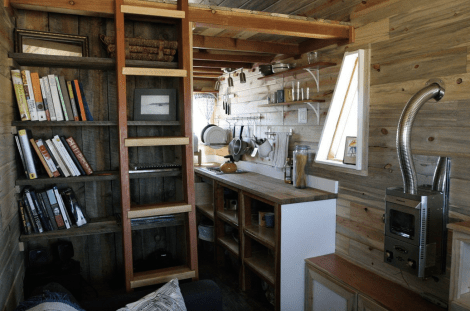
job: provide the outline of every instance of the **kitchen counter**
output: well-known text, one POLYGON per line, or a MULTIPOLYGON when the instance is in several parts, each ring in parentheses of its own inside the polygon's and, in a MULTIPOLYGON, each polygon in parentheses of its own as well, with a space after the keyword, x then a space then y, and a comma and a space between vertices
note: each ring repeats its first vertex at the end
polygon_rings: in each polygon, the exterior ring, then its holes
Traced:
POLYGON ((335 199, 337 198, 337 194, 312 188, 299 189, 295 188, 290 184, 286 184, 283 180, 275 179, 271 177, 255 173, 248 172, 231 174, 217 174, 205 168, 194 166, 195 173, 205 176, 228 185, 258 196, 279 204, 286 204, 335 199))

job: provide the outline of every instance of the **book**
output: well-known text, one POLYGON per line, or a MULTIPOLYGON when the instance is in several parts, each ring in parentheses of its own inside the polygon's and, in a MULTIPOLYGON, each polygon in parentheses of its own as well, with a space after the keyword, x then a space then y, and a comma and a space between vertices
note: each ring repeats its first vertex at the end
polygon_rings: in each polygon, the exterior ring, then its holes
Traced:
POLYGON ((49 80, 47 76, 42 78, 41 79, 42 85, 44 89, 43 92, 43 94, 45 94, 47 101, 47 109, 49 113, 51 122, 52 121, 57 121, 57 119, 55 111, 54 104, 52 97, 52 95, 50 89, 49 80))
POLYGON ((56 116, 56 120, 59 121, 63 121, 64 119, 63 112, 62 114, 61 102, 59 97, 59 93, 57 87, 56 78, 55 80, 55 75, 47 75, 50 88, 50 90, 53 102, 54 109, 56 116))
POLYGON ((32 233, 33 232, 32 229, 30 221, 26 212, 24 209, 24 204, 22 200, 18 200, 19 213, 20 215, 21 221, 23 226, 23 230, 24 234, 28 235, 32 233))
POLYGON ((36 121, 38 120, 38 116, 35 99, 34 98, 34 93, 32 87, 31 79, 29 70, 22 70, 21 73, 25 93, 31 118, 31 121, 36 121))
POLYGON ((49 139, 45 141, 46 143, 47 148, 48 146, 50 152, 49 152, 53 157, 57 163, 56 165, 61 172, 61 174, 65 177, 67 177, 71 175, 71 174, 64 162, 55 146, 50 139, 49 139))
POLYGON ((30 138, 30 142, 37 155, 39 159, 46 171, 49 177, 54 177, 54 175, 52 173, 41 152, 36 144, 35 140, 32 138, 30 138))
POLYGON ((85 109, 83 103, 81 94, 78 82, 78 80, 74 80, 72 84, 72 87, 74 92, 74 96, 78 102, 78 104, 80 111, 81 120, 83 121, 87 121, 85 109))
POLYGON ((93 171, 79 147, 75 141, 73 137, 70 137, 66 139, 67 144, 69 145, 74 155, 75 155, 83 169, 87 175, 92 175, 93 171))
POLYGON ((73 223, 77 225, 79 227, 84 225, 88 222, 87 221, 84 214, 82 209, 79 205, 74 194, 72 188, 68 188, 61 192, 61 194, 62 198, 67 209, 72 219, 73 223))
POLYGON ((67 113, 69 121, 75 121, 75 117, 69 96, 68 87, 66 82, 64 76, 59 76, 59 80, 61 89, 63 96, 63 100, 64 100, 67 111, 67 113))
POLYGON ((61 104, 62 110, 64 116, 64 120, 66 121, 70 121, 72 117, 71 112, 71 108, 69 107, 67 107, 65 99, 63 95, 64 95, 64 93, 61 86, 60 81, 58 76, 55 76, 57 90, 58 90, 59 99, 61 104), (70 115, 69 113, 70 111, 70 115))
POLYGON ((30 145, 28 134, 26 130, 23 129, 18 131, 18 135, 20 139, 20 141, 24 156, 29 179, 36 179, 37 177, 37 173, 36 168, 34 162, 32 151, 30 145))
POLYGON ((86 99, 84 90, 83 86, 81 82, 79 82, 79 86, 81 95, 84 108, 86 117, 87 122, 88 121, 94 121, 93 117, 92 116, 89 108, 88 103, 86 99))
POLYGON ((34 99, 36 104, 36 108, 38 113, 38 120, 41 121, 45 121, 48 119, 47 118, 44 106, 42 94, 40 84, 38 73, 31 73, 31 78, 32 86, 34 94, 34 99))
POLYGON ((59 230, 67 228, 66 227, 66 226, 61 212, 53 189, 48 189, 47 191, 46 189, 46 194, 49 200, 50 205, 53 212, 56 223, 59 230))
POLYGON ((42 203, 50 221, 51 227, 52 225, 53 230, 58 230, 58 228, 54 213, 51 206, 49 199, 45 191, 41 191, 43 192, 38 192, 37 195, 38 198, 41 202, 42 203))
POLYGON ((24 191, 25 196, 26 198, 25 200, 30 210, 34 220, 34 222, 37 228, 39 233, 45 232, 44 231, 44 230, 37 210, 35 205, 34 204, 30 191, 27 187, 24 191))
POLYGON ((29 178, 29 177, 25 160, 24 155, 18 135, 14 135, 16 144, 17 145, 17 149, 19 153, 20 157, 24 170, 26 177, 29 178))
POLYGON ((49 218, 44 206, 42 205, 35 192, 36 191, 31 190, 30 193, 33 201, 33 205, 34 203, 36 208, 44 230, 45 231, 52 231, 53 229, 52 225, 49 218))
POLYGON ((70 99, 70 103, 72 108, 72 111, 74 116, 74 120, 76 121, 80 121, 80 119, 78 111, 77 106, 73 92, 72 83, 71 81, 67 81, 67 87, 70 99))
POLYGON ((39 233, 38 227, 37 226, 35 222, 35 220, 28 203, 26 196, 23 193, 23 197, 21 199, 24 205, 24 209, 26 214, 29 219, 31 226, 32 233, 39 233))
POLYGON ((68 144, 63 136, 61 136, 59 137, 63 145, 67 151, 75 165, 79 171, 81 175, 85 175, 86 173, 82 167, 80 163, 72 150, 68 144))
POLYGON ((11 70, 12 81, 14 88, 21 119, 23 121, 27 121, 31 120, 30 114, 29 111, 28 104, 24 90, 21 74, 20 70, 11 70))
POLYGON ((69 229, 71 228, 71 223, 70 221, 61 196, 60 195, 56 186, 54 186, 53 189, 58 205, 65 223, 66 228, 69 229))
POLYGON ((47 150, 42 139, 37 139, 39 140, 35 140, 35 142, 44 159, 48 166, 54 178, 55 177, 59 177, 60 175, 59 171, 58 171, 56 166, 51 156, 47 150))
POLYGON ((80 173, 78 169, 73 161, 65 148, 62 143, 59 136, 55 135, 52 140, 56 148, 59 152, 62 159, 67 167, 71 173, 72 176, 80 176, 80 173))
POLYGON ((46 92, 44 86, 44 79, 40 77, 39 81, 44 107, 45 112, 47 121, 51 121, 51 117, 50 114, 48 101, 46 92))

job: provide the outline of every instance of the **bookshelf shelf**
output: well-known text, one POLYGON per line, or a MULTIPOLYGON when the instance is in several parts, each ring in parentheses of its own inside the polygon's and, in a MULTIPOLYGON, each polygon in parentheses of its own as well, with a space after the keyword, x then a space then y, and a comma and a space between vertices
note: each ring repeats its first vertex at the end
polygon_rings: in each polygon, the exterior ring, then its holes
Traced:
MULTIPOLYGON (((43 127, 48 126, 53 127, 66 127, 73 126, 77 127, 92 126, 118 126, 117 121, 41 121, 43 122, 35 121, 13 121, 11 125, 18 127, 28 127, 26 128, 35 127, 43 127)), ((128 126, 179 126, 181 122, 177 121, 128 121, 128 126)))
POLYGON ((73 227, 70 229, 57 230, 53 231, 49 231, 41 233, 36 233, 28 235, 20 235, 20 241, 23 242, 34 241, 40 239, 51 239, 71 237, 84 236, 90 235, 112 233, 119 232, 122 230, 120 224, 118 224, 114 217, 103 219, 92 219, 85 225, 81 227, 73 227))
MULTIPOLYGON (((36 179, 30 179, 22 178, 16 180, 16 186, 24 186, 28 185, 35 186, 48 184, 69 183, 76 183, 85 182, 102 181, 119 180, 119 171, 101 171, 99 172, 95 172, 91 175, 86 176, 66 177, 48 178, 50 177, 40 177, 36 179)), ((148 178, 159 177, 172 177, 181 175, 181 171, 170 171, 166 172, 159 172, 137 173, 129 174, 130 179, 148 178)))
MULTIPOLYGON (((21 66, 48 67, 57 67, 74 68, 85 69, 108 70, 116 70, 116 62, 114 58, 81 57, 65 56, 55 56, 26 53, 9 53, 8 56, 21 66)), ((126 67, 164 68, 169 69, 174 69, 178 68, 178 62, 139 61, 137 60, 126 60, 126 67)))

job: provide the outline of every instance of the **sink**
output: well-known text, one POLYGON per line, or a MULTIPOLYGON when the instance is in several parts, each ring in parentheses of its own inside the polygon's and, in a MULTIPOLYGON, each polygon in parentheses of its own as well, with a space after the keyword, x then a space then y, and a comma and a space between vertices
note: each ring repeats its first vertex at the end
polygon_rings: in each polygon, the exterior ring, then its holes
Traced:
MULTIPOLYGON (((207 170, 218 175, 219 175, 226 174, 220 170, 220 167, 216 167, 218 166, 214 167, 204 167, 203 169, 207 170)), ((237 173, 245 173, 246 171, 239 169, 238 169, 234 172, 237 173)), ((232 172, 231 174, 233 174, 232 172)))

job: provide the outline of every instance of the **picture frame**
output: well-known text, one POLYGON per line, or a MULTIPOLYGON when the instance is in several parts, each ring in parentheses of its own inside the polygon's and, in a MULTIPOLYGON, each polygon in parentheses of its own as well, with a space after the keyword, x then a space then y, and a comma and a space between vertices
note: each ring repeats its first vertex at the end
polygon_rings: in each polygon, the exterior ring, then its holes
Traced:
POLYGON ((134 121, 176 121, 176 106, 177 102, 176 93, 176 89, 135 89, 134 112, 134 121))
POLYGON ((356 163, 357 140, 357 137, 347 136, 345 140, 345 145, 343 163, 346 164, 350 164, 355 165, 356 163))
POLYGON ((89 57, 89 48, 88 37, 84 36, 49 32, 24 29, 15 29, 15 53, 26 53, 48 55, 68 56, 85 57, 89 57))

